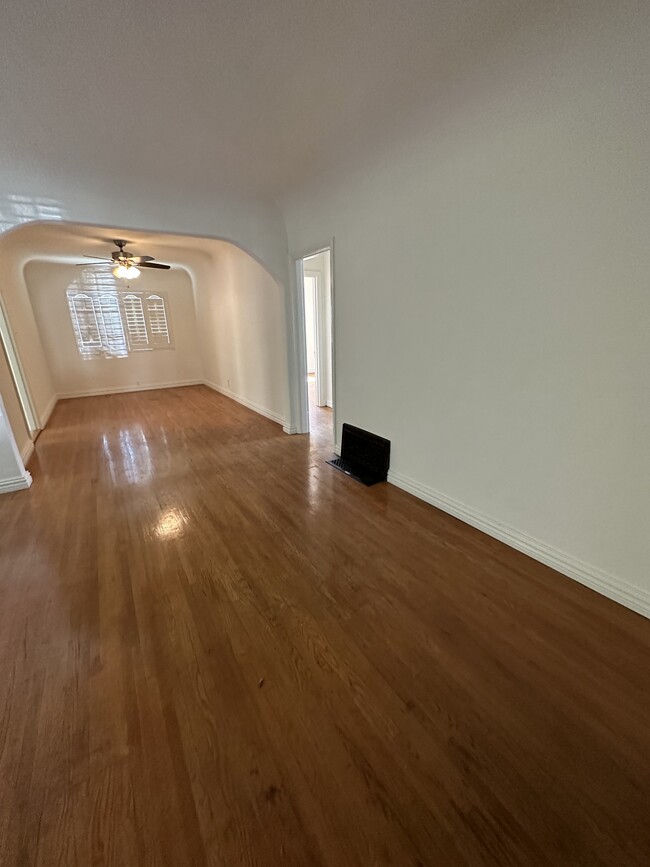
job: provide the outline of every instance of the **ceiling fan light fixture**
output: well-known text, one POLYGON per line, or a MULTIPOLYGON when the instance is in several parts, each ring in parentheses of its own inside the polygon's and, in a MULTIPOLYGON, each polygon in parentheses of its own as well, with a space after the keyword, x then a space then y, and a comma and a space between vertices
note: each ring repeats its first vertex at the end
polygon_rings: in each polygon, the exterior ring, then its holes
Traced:
POLYGON ((113 270, 113 275, 120 279, 135 279, 140 276, 140 271, 134 264, 127 264, 119 263, 113 270))

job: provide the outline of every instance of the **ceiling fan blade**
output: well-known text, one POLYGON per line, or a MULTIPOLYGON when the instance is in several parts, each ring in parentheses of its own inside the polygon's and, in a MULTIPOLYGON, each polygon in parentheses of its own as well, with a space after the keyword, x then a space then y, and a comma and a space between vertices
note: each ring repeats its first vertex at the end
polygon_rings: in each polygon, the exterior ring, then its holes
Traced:
POLYGON ((142 262, 137 264, 137 267, 144 268, 150 268, 157 269, 168 270, 172 267, 166 264, 151 262, 142 262))
POLYGON ((108 258, 104 257, 93 256, 88 254, 83 254, 84 257, 102 261, 110 262, 113 260, 108 258))
POLYGON ((109 260, 104 261, 93 262, 83 263, 75 263, 75 266, 89 268, 87 267, 101 267, 110 268, 113 263, 109 260))
POLYGON ((130 257, 132 262, 137 265, 143 264, 154 260, 154 257, 150 256, 138 256, 134 257, 130 257))

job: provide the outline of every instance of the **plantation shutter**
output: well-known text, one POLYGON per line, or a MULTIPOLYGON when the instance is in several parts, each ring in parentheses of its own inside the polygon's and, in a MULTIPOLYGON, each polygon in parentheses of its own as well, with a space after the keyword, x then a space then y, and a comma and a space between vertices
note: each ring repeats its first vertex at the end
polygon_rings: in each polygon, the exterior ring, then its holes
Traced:
POLYGON ((141 297, 133 294, 123 296, 123 307, 125 316, 129 346, 133 349, 140 349, 149 347, 149 341, 141 297))
POLYGON ((118 302, 118 297, 114 294, 103 294, 99 296, 99 310, 101 322, 103 327, 104 347, 109 354, 119 356, 123 356, 127 354, 127 350, 126 339, 118 302))
POLYGON ((82 356, 93 356, 102 346, 101 336, 92 296, 84 293, 68 294, 68 300, 71 318, 79 351, 82 356))
POLYGON ((153 294, 147 297, 146 304, 147 316, 151 341, 152 345, 159 346, 168 346, 170 343, 170 338, 167 317, 163 297, 153 294))
POLYGON ((113 275, 84 273, 79 281, 69 286, 66 292, 70 316, 79 353, 85 359, 127 357, 131 352, 173 348, 166 298, 158 293, 145 294, 129 290, 125 292, 117 288, 113 275))

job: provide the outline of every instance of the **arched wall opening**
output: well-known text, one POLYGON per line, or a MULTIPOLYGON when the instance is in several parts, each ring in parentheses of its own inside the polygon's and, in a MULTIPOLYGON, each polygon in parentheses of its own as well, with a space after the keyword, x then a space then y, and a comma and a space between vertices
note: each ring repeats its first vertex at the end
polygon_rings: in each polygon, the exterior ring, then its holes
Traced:
MULTIPOLYGON (((287 355, 286 298, 284 287, 254 256, 229 240, 58 222, 54 223, 28 223, 0 236, 0 298, 40 428, 44 427, 58 399, 119 391, 204 383, 288 428, 290 416, 287 355), (89 359, 80 357, 74 341, 66 293, 70 286, 79 284, 84 269, 76 265, 85 256, 109 256, 113 237, 126 237, 135 253, 145 253, 172 265, 170 272, 143 271, 139 283, 143 290, 161 289, 168 300, 173 347, 170 352, 142 353, 127 358, 89 359)), ((32 435, 25 422, 4 353, 0 359, 0 389, 5 400, 6 413, 19 451, 26 462, 33 448, 32 435)))

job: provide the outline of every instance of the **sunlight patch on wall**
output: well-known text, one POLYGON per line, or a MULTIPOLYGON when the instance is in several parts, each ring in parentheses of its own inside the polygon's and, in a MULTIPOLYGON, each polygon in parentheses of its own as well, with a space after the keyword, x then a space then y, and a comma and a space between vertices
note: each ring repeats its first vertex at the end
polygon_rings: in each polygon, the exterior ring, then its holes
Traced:
POLYGON ((14 194, 9 194, 4 201, 0 203, 0 232, 4 232, 20 224, 36 221, 60 221, 66 218, 60 202, 50 198, 32 197, 14 194))

